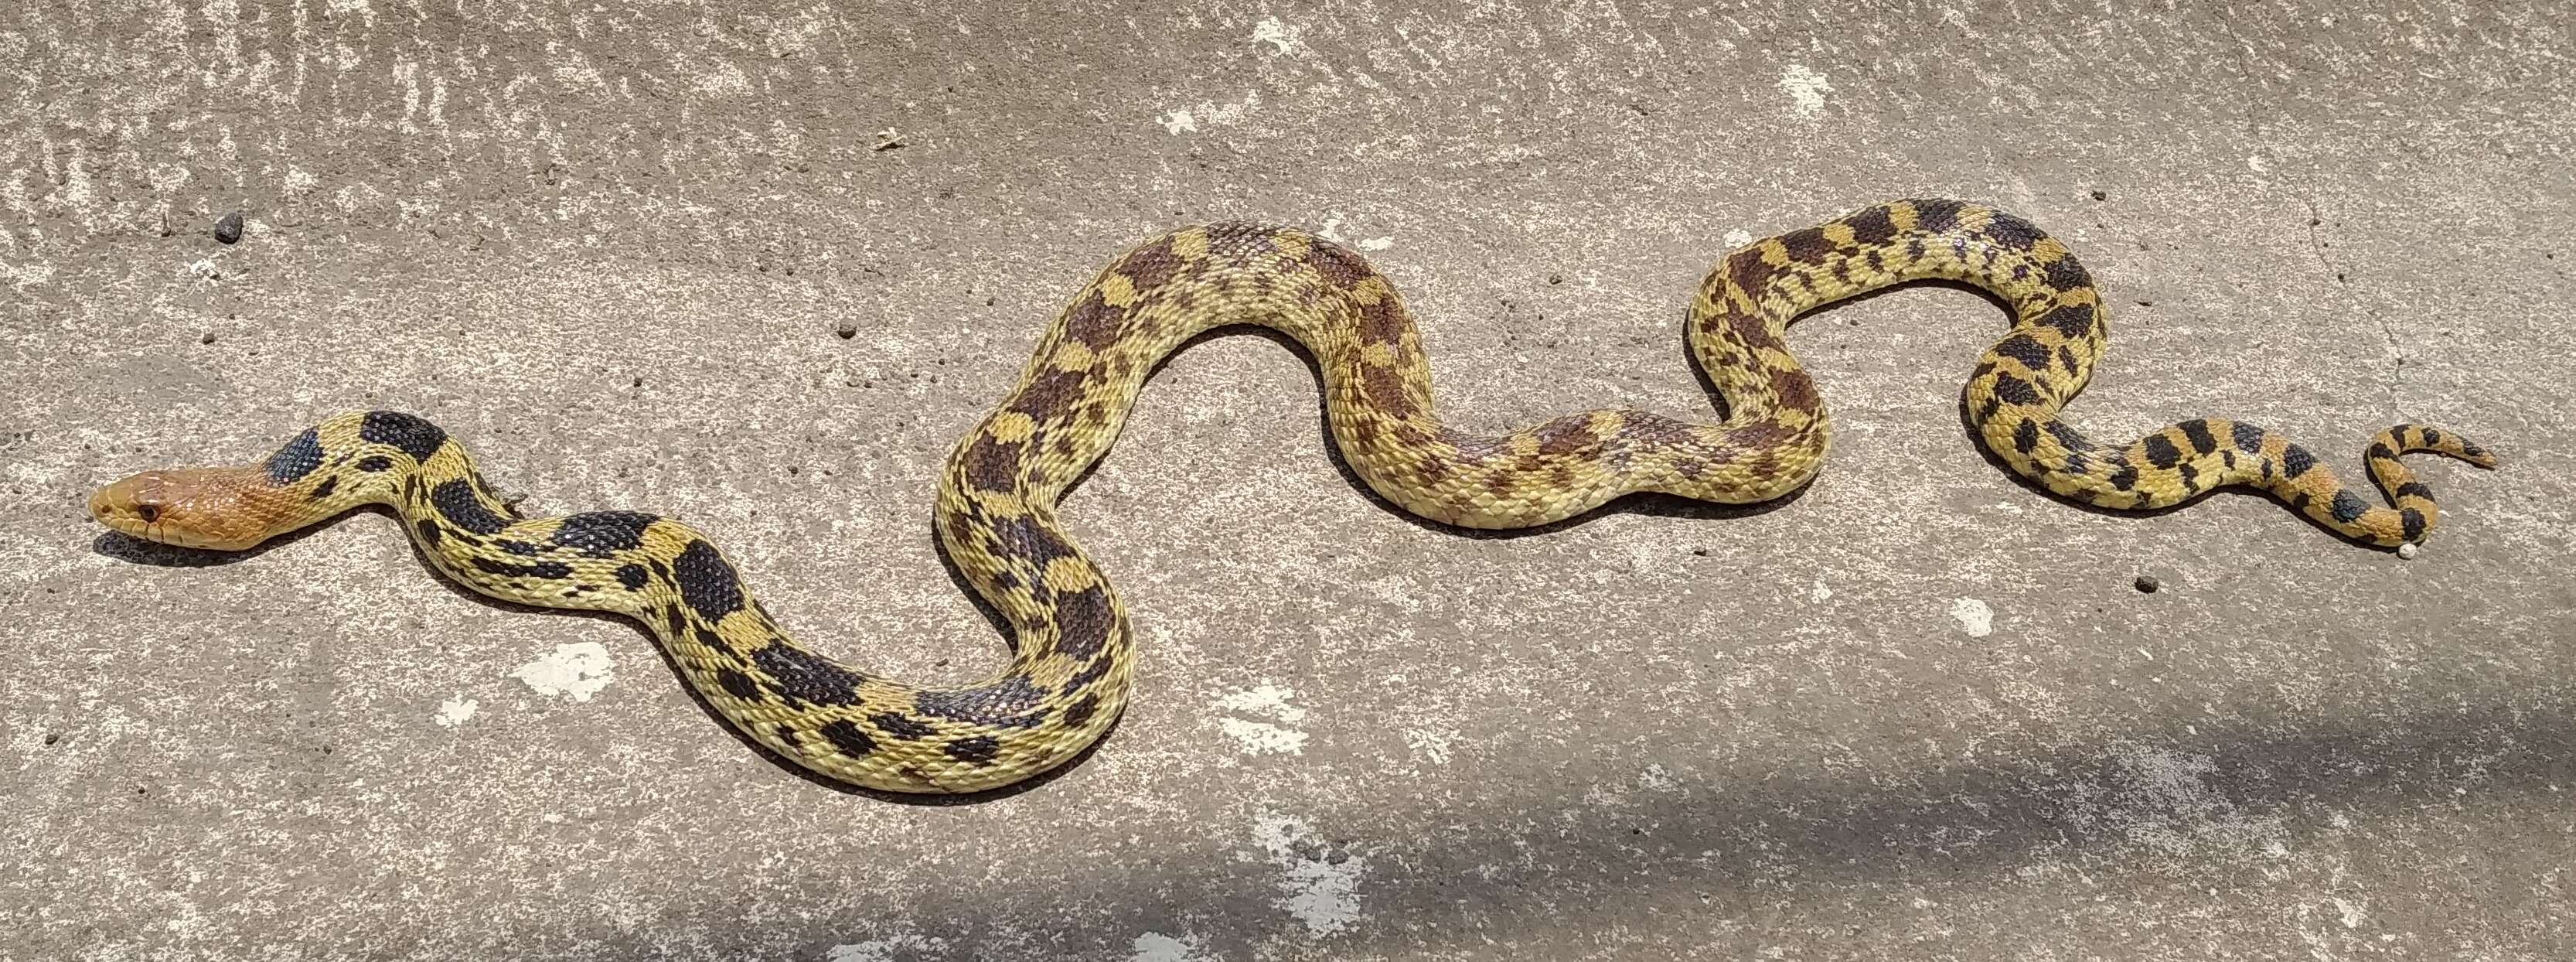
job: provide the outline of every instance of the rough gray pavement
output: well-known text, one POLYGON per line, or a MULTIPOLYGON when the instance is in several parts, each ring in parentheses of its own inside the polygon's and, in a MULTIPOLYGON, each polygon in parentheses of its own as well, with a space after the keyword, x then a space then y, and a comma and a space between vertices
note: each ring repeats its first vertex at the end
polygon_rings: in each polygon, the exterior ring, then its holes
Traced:
POLYGON ((1093 959, 2564 959, 2576 956, 2576 549, 2572 544, 2576 40, 2562 4, 2294 4, 2087 14, 2056 4, 1299 3, 923 5, 211 2, 0 10, 0 476, 1 743, 0 959, 1093 959), (1046 317, 1123 246, 1179 223, 1248 216, 1317 226, 1370 252, 1422 314, 1444 409, 1483 430, 1615 402, 1706 416, 1677 328, 1688 290, 1729 245, 1893 196, 1984 198, 2036 219, 2076 246, 2115 304, 2110 352, 2073 419, 2103 437, 2206 414, 2282 428, 2352 473, 2370 431, 2407 419, 2467 432, 2509 458, 2496 473, 2419 457, 2445 513, 2417 560, 2343 544, 2266 498, 2226 495, 2149 518, 2087 512, 2015 483, 1983 457, 1957 420, 1958 387, 2005 317, 1974 294, 1916 287, 1816 314, 1792 335, 1843 426, 1826 472, 1804 496, 1756 514, 1632 507, 1522 538, 1475 538, 1406 521, 1345 480, 1326 452, 1311 374, 1296 352, 1259 336, 1210 340, 1168 365, 1118 448, 1067 509, 1136 612, 1144 659, 1135 706, 1103 747, 1056 780, 981 804, 924 807, 828 790, 762 760, 694 705, 641 631, 620 621, 495 608, 439 581, 377 513, 222 561, 102 541, 80 507, 91 488, 138 468, 253 458, 333 410, 398 406, 446 424, 535 510, 657 509, 715 531, 782 618, 821 647, 902 678, 964 681, 998 665, 1000 646, 933 552, 927 514, 938 457, 1009 384, 1046 317))

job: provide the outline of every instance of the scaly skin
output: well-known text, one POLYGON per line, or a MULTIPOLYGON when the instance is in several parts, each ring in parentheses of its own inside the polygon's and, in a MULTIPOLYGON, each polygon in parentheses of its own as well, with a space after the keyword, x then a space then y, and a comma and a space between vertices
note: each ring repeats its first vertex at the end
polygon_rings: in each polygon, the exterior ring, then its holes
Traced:
POLYGON ((938 494, 934 528, 970 584, 1008 619, 1017 637, 1011 664, 991 680, 958 688, 921 688, 851 669, 789 640, 706 536, 675 520, 617 510, 523 520, 487 489, 462 446, 426 420, 392 411, 344 413, 305 431, 259 465, 143 473, 109 485, 91 500, 100 521, 140 538, 211 549, 240 549, 363 504, 389 504, 442 573, 487 595, 533 605, 619 612, 647 625, 708 702, 757 742, 825 776, 872 789, 960 793, 1004 786, 1059 766, 1098 738, 1124 708, 1133 666, 1132 631, 1118 595, 1054 515, 1065 489, 1110 448, 1153 366, 1193 336, 1221 324, 1265 324, 1299 340, 1320 361, 1333 434, 1350 466, 1381 496, 1424 518, 1477 528, 1528 527, 1579 515, 1623 494, 1650 490, 1724 504, 1769 501, 1805 485, 1819 467, 1830 433, 1822 398, 1785 346, 1785 327, 1803 311, 1901 282, 1938 277, 1980 285, 2014 307, 2015 325, 1976 367, 1965 392, 1971 424, 2012 470, 2069 499, 2111 508, 2161 508, 2227 484, 2266 489, 2338 534, 2383 547, 2420 540, 2437 519, 2434 501, 2396 455, 2431 450, 2490 467, 2494 459, 2456 433, 2405 424, 2378 435, 2365 464, 2394 507, 2346 487, 2303 448, 2257 426, 2215 419, 2185 420, 2116 449, 2091 442, 2057 416, 2084 385, 2103 346, 2102 301, 2073 255, 2024 219, 1955 200, 1894 201, 1738 249, 1708 275, 1693 306, 1691 346, 1731 411, 1724 424, 1689 423, 1635 410, 1582 411, 1499 437, 1459 432, 1436 419, 1420 336, 1387 280, 1351 251, 1297 230, 1226 223, 1177 231, 1126 253, 1082 292, 1047 331, 1011 395, 953 449, 938 494))

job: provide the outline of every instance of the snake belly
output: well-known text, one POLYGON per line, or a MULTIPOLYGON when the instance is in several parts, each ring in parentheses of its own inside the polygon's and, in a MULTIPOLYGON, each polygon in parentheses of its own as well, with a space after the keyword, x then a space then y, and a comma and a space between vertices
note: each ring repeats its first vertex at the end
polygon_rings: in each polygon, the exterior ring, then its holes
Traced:
POLYGON ((1096 741, 1126 705, 1135 664, 1133 631, 1118 594, 1055 513, 1065 490, 1110 448, 1155 364, 1197 334, 1225 324, 1267 325, 1299 341, 1319 362, 1333 436, 1348 465, 1380 496, 1425 519, 1476 528, 1523 528, 1576 516, 1624 494, 1653 491, 1724 504, 1771 501, 1809 482, 1827 449, 1830 426, 1820 394, 1783 339, 1799 313, 1893 284, 1936 277, 1980 286, 2012 307, 2012 329, 1981 358, 1963 391, 1968 424, 2011 470, 2070 500, 2115 509, 2162 508, 2229 484, 2266 490, 2328 530, 2382 547, 2420 541, 2436 522, 2435 500, 2397 455, 2430 450, 2492 467, 2493 457, 2453 431, 2403 424, 2373 438, 2364 464, 2389 504, 2346 486, 2307 450, 2260 426, 2217 419, 2184 420, 2117 447, 2093 442, 2058 416, 2084 385, 2104 343, 2102 299, 2074 255, 2027 220, 1980 205, 1932 198, 1886 203, 1738 248, 1707 274, 1692 305, 1688 341, 1730 413, 1722 423, 1687 422, 1628 408, 1574 412, 1504 435, 1465 433, 1438 420, 1419 332, 1387 279, 1351 250, 1297 229, 1228 222, 1177 230, 1128 251, 1087 285, 1046 330, 1008 397, 953 447, 937 490, 934 530, 966 581, 1008 621, 1014 642, 1009 664, 992 678, 960 687, 922 687, 860 671, 791 640, 708 536, 674 519, 623 510, 523 519, 486 486, 465 449, 436 424, 399 411, 350 412, 316 424, 257 465, 136 474, 93 497, 94 515, 140 538, 235 549, 368 503, 390 504, 439 571, 485 595, 536 606, 618 612, 644 623, 707 703, 756 743, 820 775, 863 788, 914 793, 972 792, 1003 787, 1057 767, 1096 741))

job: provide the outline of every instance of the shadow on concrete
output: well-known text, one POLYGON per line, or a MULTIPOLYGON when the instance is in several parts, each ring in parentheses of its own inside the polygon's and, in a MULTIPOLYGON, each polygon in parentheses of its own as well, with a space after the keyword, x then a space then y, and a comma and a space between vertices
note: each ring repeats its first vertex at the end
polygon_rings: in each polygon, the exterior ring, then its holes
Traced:
MULTIPOLYGON (((1467 804, 1408 806, 1393 796, 1355 797, 1341 810, 1294 813, 1333 840, 1302 847, 1297 857, 1328 864, 1356 855, 1373 864, 1358 890, 1367 919, 1350 935, 1316 939, 1316 947, 1363 953, 1376 932, 1416 950, 1451 939, 1459 949, 1545 934, 1569 919, 1580 932, 1607 919, 1654 925, 1655 908, 1719 901, 1760 913, 1887 899, 1908 885, 2009 884, 2036 865, 2032 885, 2058 885, 2094 872, 2147 872, 2206 888, 2266 887, 2276 859, 2330 845, 2353 850, 2364 865, 2387 856, 2427 869, 2468 859, 2480 876, 2539 878, 2553 869, 2561 818, 2535 820, 2530 847, 2442 853, 2390 833, 2374 819, 2474 809, 2491 826, 2500 807, 2563 815, 2565 790, 2576 785, 2576 696, 2561 689, 2517 703, 2428 709, 2385 719, 2325 719, 2292 730, 2202 726, 2199 734, 2160 730, 1982 761, 1907 770, 1804 771, 1752 776, 1687 773, 1659 789, 1630 791, 1620 804, 1587 800, 1596 784, 1632 784, 1639 773, 1590 762, 1513 773, 1467 804), (1475 915, 1474 931, 1440 936, 1465 911, 1475 915)), ((962 949, 1053 924, 1052 936, 1120 944, 1137 933, 1170 930, 1180 910, 1214 930, 1206 951, 1226 959, 1298 925, 1277 903, 1284 870, 1190 838, 1162 838, 1066 877, 1014 878, 983 885, 930 886, 887 911, 907 920, 913 932, 962 949)), ((700 932, 748 907, 714 891, 735 884, 727 877, 662 909, 700 932)), ((874 910, 836 920, 858 938, 881 920, 874 910)), ((790 888, 757 899, 772 913, 797 900, 790 888)), ((623 933, 603 938, 650 956, 648 944, 623 933)), ((806 942, 797 958, 820 958, 830 942, 806 942)), ((831 897, 815 908, 825 915, 848 902, 831 897)))

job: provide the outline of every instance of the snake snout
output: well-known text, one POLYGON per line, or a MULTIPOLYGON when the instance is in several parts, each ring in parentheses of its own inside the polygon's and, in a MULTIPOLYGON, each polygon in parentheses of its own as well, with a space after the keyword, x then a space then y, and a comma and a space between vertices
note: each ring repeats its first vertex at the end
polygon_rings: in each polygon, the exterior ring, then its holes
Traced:
POLYGON ((160 522, 169 506, 161 496, 161 472, 153 471, 130 476, 100 489, 89 498, 88 508, 94 519, 112 528, 141 537, 148 537, 148 528, 160 522))

